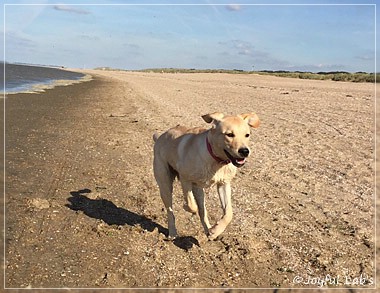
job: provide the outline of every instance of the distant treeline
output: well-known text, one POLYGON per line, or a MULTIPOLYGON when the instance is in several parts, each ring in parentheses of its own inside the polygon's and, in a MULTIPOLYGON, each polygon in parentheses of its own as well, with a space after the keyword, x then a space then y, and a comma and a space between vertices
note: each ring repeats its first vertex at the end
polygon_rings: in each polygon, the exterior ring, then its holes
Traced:
MULTIPOLYGON (((153 69, 133 70, 130 71, 134 71, 143 72, 166 73, 217 73, 240 74, 251 74, 270 75, 282 77, 286 77, 303 79, 326 80, 339 81, 362 82, 370 82, 372 83, 380 81, 380 73, 375 74, 373 73, 359 72, 353 73, 341 71, 322 72, 314 73, 310 72, 292 71, 282 71, 284 70, 276 71, 265 70, 261 71, 247 71, 236 69, 229 70, 223 69, 194 69, 172 68, 151 68, 153 69)), ((106 67, 101 68, 95 68, 101 70, 120 70, 106 67)))

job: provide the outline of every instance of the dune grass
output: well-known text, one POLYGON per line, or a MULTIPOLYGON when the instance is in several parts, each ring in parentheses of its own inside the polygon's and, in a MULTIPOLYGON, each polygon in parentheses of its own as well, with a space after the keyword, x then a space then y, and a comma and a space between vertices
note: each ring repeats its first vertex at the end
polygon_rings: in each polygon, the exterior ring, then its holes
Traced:
POLYGON ((375 73, 358 72, 354 73, 344 72, 338 71, 340 72, 320 72, 316 73, 308 72, 304 72, 274 71, 259 71, 258 74, 279 76, 280 77, 289 77, 303 79, 326 80, 339 81, 362 82, 371 82, 369 83, 379 82, 380 78, 380 73, 373 74, 375 73))
MULTIPOLYGON (((196 69, 174 68, 150 68, 152 69, 134 70, 121 70, 123 71, 153 72, 154 73, 217 73, 240 74, 250 74, 269 75, 281 77, 318 80, 346 81, 347 82, 367 82, 374 83, 380 81, 380 73, 373 73, 359 72, 353 73, 341 71, 311 73, 313 72, 289 71, 273 71, 269 70, 257 71, 247 71, 235 69, 230 70, 224 69, 196 69)), ((121 69, 114 69, 106 67, 101 68, 94 68, 101 70, 119 70, 121 69)))

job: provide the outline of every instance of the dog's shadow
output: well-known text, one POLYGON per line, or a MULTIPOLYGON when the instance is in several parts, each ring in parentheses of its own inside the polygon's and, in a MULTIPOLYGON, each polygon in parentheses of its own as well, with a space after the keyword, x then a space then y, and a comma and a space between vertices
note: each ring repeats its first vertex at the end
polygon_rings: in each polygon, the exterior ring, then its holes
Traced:
MULTIPOLYGON (((78 190, 70 192, 71 197, 67 199, 70 203, 65 205, 72 210, 77 211, 81 211, 86 215, 92 218, 103 220, 107 225, 117 225, 121 226, 125 225, 134 226, 139 225, 141 228, 150 232, 157 228, 159 232, 163 234, 167 237, 168 235, 168 230, 159 224, 148 218, 123 208, 118 207, 111 201, 104 199, 92 199, 87 197, 86 194, 93 192, 89 189, 78 190)), ((176 246, 187 251, 194 245, 199 246, 199 242, 194 237, 188 236, 176 238, 173 242, 176 246)))

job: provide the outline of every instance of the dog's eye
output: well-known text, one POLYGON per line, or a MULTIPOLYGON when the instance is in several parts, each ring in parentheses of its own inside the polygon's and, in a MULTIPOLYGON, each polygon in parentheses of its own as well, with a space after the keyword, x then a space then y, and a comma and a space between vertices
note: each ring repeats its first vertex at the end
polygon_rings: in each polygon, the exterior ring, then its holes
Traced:
POLYGON ((230 138, 235 137, 235 134, 233 133, 226 133, 224 134, 228 137, 232 137, 230 138))
POLYGON ((247 134, 244 136, 248 138, 250 135, 251 134, 247 134))

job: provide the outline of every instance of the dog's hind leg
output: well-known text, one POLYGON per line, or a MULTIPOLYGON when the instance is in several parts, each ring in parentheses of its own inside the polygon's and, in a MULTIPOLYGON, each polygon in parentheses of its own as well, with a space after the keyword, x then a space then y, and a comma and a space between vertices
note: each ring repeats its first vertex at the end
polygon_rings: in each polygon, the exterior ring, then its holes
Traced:
POLYGON ((197 213, 198 209, 198 207, 193 195, 192 188, 192 183, 187 181, 180 180, 184 197, 185 204, 184 202, 183 208, 187 211, 194 214, 197 213))
POLYGON ((168 237, 170 238, 174 238, 177 236, 177 232, 175 224, 175 217, 173 211, 173 202, 172 198, 173 188, 173 182, 175 178, 175 174, 171 171, 169 166, 164 163, 163 164, 155 162, 154 167, 154 173, 157 183, 159 187, 161 197, 165 206, 167 213, 167 218, 169 234, 168 237))

